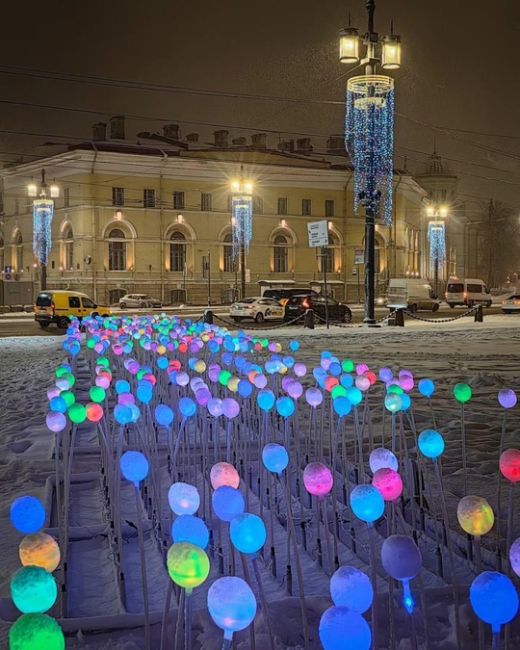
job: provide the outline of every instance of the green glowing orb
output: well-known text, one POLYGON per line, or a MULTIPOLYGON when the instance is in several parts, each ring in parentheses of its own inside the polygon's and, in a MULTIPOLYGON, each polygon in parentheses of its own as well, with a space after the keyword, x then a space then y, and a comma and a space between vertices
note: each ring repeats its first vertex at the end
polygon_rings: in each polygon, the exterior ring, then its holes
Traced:
POLYGON ((101 387, 97 386, 92 386, 89 391, 89 395, 91 400, 96 403, 99 403, 103 402, 106 396, 105 390, 101 387))
POLYGON ((192 589, 202 584, 206 579, 209 573, 210 565, 208 557, 203 549, 188 542, 180 542, 172 545, 168 551, 167 558, 167 567, 169 575, 173 582, 182 587, 188 589, 192 589))
POLYGON ((354 366, 355 368, 353 361, 350 359, 344 359, 341 364, 342 370, 346 373, 350 373, 354 371, 354 366))
POLYGON ((85 421, 87 416, 86 409, 82 404, 78 403, 74 403, 67 409, 67 414, 71 421, 75 424, 79 424, 85 421))
POLYGON ((471 388, 468 384, 462 383, 457 383, 453 389, 453 395, 457 401, 463 404, 469 401, 472 396, 472 392, 471 388))
POLYGON ((387 393, 390 394, 395 394, 400 395, 404 393, 404 391, 400 386, 393 384, 389 386, 388 385, 387 393))
POLYGON ((76 402, 74 393, 68 390, 60 392, 60 396, 65 400, 67 407, 69 407, 76 402))
POLYGON ((57 622, 49 616, 42 614, 25 614, 18 619, 10 629, 9 634, 9 646, 10 650, 65 650, 65 641, 63 633, 57 622))
POLYGON ((43 568, 36 566, 26 566, 21 568, 12 576, 10 585, 11 597, 16 607, 24 614, 35 613, 43 613, 49 610, 55 603, 57 596, 57 586, 54 577, 43 568))

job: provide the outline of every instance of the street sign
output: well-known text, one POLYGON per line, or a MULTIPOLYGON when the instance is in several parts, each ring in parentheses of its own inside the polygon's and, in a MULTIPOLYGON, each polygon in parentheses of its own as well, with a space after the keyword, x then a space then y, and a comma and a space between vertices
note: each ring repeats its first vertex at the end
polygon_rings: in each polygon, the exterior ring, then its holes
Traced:
POLYGON ((364 256, 364 249, 362 248, 356 248, 354 254, 354 264, 358 265, 359 264, 361 265, 365 263, 364 256))
POLYGON ((312 222, 307 224, 309 243, 309 247, 319 247, 328 246, 329 242, 328 223, 325 219, 324 221, 312 222))

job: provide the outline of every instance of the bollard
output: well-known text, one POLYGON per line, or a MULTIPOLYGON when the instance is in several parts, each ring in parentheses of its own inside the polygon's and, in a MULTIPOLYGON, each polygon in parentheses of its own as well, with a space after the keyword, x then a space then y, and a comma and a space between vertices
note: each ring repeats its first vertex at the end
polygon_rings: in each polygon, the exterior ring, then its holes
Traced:
POLYGON ((304 320, 304 328, 310 329, 314 329, 315 327, 314 311, 311 309, 307 309, 305 313, 304 320))
POLYGON ((212 325, 214 322, 214 315, 212 310, 207 308, 204 312, 203 318, 203 322, 212 325))
POLYGON ((396 310, 395 321, 396 326, 403 327, 404 327, 405 324, 404 319, 404 310, 400 308, 396 310))
POLYGON ((474 318, 474 322, 483 322, 483 305, 479 304, 475 311, 474 318))

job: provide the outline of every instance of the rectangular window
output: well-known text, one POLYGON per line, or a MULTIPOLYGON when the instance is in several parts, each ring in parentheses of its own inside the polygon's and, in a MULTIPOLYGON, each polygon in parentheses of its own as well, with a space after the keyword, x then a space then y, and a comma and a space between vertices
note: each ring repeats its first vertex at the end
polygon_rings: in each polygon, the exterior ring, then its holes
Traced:
POLYGON ((70 189, 69 187, 65 187, 63 191, 63 204, 66 209, 70 206, 70 189))
POLYGON ((201 193, 201 210, 204 211, 211 211, 212 209, 212 194, 210 193, 201 193))
POLYGON ((112 204, 115 206, 123 206, 124 204, 124 188, 120 187, 112 187, 112 204))
POLYGON ((69 297, 69 308, 80 308, 80 301, 79 297, 78 297, 73 296, 69 297))
POLYGON ((302 199, 302 215, 305 216, 311 216, 312 205, 311 200, 312 199, 302 199))
POLYGON ((277 214, 280 215, 287 215, 288 213, 288 199, 284 197, 280 197, 279 199, 278 197, 278 203, 277 214))
POLYGON ((146 208, 156 208, 156 202, 155 189, 143 189, 143 206, 146 208))
POLYGON ((264 207, 263 204, 263 200, 262 198, 258 196, 254 196, 253 199, 253 213, 256 214, 263 214, 264 207))
POLYGON ((335 215, 335 204, 334 200, 328 199, 329 200, 325 200, 325 217, 334 217, 335 215))
POLYGON ((179 209, 181 210, 185 208, 185 193, 181 191, 174 191, 173 194, 173 208, 175 209, 179 209))

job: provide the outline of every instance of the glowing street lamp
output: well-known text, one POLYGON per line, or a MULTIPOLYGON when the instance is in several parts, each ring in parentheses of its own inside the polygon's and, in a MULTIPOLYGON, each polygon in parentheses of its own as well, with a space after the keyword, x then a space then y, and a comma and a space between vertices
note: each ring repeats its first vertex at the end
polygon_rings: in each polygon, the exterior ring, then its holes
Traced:
POLYGON ((246 291, 245 287, 246 283, 246 252, 249 248, 252 236, 253 197, 254 185, 253 181, 248 179, 243 179, 243 172, 241 168, 241 174, 239 178, 231 180, 230 187, 232 194, 231 206, 232 208, 232 216, 233 258, 236 264, 237 257, 239 258, 241 283, 241 299, 245 298, 246 291))
POLYGON ((45 291, 47 282, 47 266, 49 257, 52 247, 52 222, 54 210, 54 199, 59 197, 60 193, 59 186, 55 184, 47 185, 45 177, 45 170, 41 170, 41 181, 39 184, 32 182, 27 185, 27 193, 29 197, 33 198, 33 252, 40 265, 40 289, 45 291))
POLYGON ((339 59, 341 63, 365 65, 365 74, 349 79, 347 87, 346 128, 346 147, 352 161, 355 173, 354 206, 356 211, 362 205, 365 210, 365 310, 364 322, 370 326, 375 326, 375 218, 380 213, 386 225, 390 226, 392 221, 393 185, 394 92, 393 78, 377 74, 378 64, 385 70, 398 70, 401 65, 401 38, 393 33, 393 25, 390 34, 380 38, 374 27, 375 0, 367 0, 368 28, 363 37, 364 57, 360 55, 360 38, 357 29, 349 26, 341 30, 339 36, 339 59))

